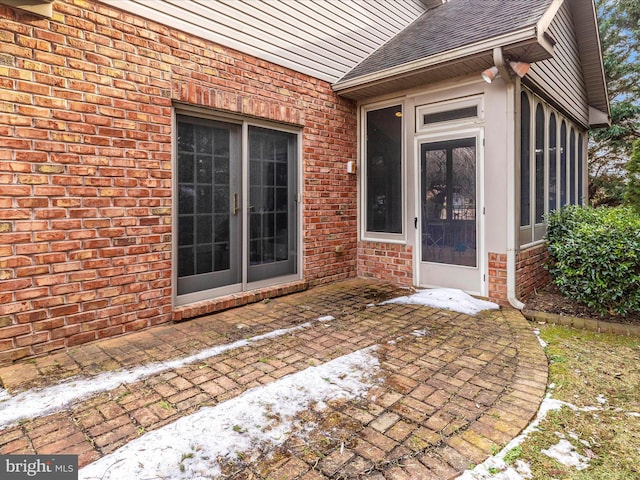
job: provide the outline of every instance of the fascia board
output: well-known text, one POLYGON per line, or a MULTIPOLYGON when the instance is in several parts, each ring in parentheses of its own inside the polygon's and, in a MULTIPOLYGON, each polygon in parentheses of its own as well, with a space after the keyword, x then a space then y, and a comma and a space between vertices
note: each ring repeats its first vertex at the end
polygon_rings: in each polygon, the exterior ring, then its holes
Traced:
POLYGON ((547 32, 553 20, 563 4, 565 0, 553 0, 551 5, 537 23, 537 29, 538 41, 543 48, 552 56, 555 52, 555 42, 547 32))

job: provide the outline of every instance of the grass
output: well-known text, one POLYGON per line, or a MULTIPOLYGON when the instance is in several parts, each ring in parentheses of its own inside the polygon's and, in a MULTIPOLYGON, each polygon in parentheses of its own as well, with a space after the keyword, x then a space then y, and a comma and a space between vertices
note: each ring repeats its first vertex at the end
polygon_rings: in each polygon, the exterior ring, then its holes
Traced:
POLYGON ((528 437, 517 452, 509 452, 511 462, 520 459, 530 464, 533 476, 537 480, 561 479, 566 480, 618 480, 640 478, 640 418, 632 414, 640 414, 640 338, 601 334, 555 326, 541 326, 540 336, 547 343, 546 352, 550 362, 550 384, 554 385, 551 397, 577 406, 578 411, 567 407, 549 413, 537 430, 528 437), (560 438, 568 439, 579 454, 589 458, 589 466, 581 471, 561 464, 540 452, 558 443, 560 438))

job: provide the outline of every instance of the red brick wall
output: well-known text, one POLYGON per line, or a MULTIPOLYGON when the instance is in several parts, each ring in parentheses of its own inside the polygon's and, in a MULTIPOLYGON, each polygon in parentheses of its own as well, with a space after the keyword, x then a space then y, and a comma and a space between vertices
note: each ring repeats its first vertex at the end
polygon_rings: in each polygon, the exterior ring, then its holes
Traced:
MULTIPOLYGON (((540 244, 519 252, 516 256, 516 295, 519 300, 523 301, 537 288, 544 286, 549 280, 549 275, 544 266, 548 259, 548 252, 546 244, 540 244)), ((507 284, 507 254, 489 253, 488 276, 489 299, 502 305, 508 305, 507 284)))
POLYGON ((519 300, 525 301, 528 296, 532 294, 536 288, 540 288, 550 281, 549 273, 544 267, 549 258, 548 249, 547 244, 543 243, 519 252, 516 257, 516 292, 519 300))
POLYGON ((356 125, 355 104, 337 97, 327 83, 168 28, 99 3, 56 0, 52 19, 42 19, 0 5, 0 363, 142 328, 171 320, 172 101, 176 101, 302 126, 304 274, 307 281, 327 281, 354 275, 356 266, 356 176, 346 175, 346 161, 356 159, 356 125))
POLYGON ((412 247, 407 245, 393 244, 378 242, 363 241, 358 244, 358 276, 374 278, 385 280, 401 286, 413 286, 413 260, 412 247))
POLYGON ((502 305, 508 304, 507 285, 507 254, 488 253, 488 296, 489 300, 502 305))

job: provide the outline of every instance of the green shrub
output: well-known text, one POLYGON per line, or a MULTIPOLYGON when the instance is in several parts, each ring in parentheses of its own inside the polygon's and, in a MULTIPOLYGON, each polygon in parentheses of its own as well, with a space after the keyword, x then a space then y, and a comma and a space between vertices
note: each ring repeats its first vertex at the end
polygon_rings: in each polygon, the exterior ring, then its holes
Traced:
POLYGON ((549 214, 547 237, 551 258, 549 269, 554 282, 563 294, 585 304, 601 314, 614 313, 622 315, 640 310, 640 217, 629 207, 601 208, 586 208, 574 206, 568 206, 549 214))

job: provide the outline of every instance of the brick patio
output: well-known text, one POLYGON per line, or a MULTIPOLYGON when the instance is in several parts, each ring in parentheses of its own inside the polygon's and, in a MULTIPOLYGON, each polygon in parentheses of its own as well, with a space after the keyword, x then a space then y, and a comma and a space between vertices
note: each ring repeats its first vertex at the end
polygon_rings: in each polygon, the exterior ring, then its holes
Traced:
POLYGON ((65 411, 25 421, 0 431, 0 453, 78 454, 82 467, 143 434, 207 406, 215 405, 252 388, 375 344, 382 371, 382 382, 373 387, 366 400, 331 403, 321 415, 311 410, 304 418, 318 425, 303 444, 295 433, 283 446, 256 461, 224 466, 231 479, 313 479, 334 478, 408 479, 451 479, 518 435, 536 413, 547 386, 547 359, 529 324, 519 312, 505 308, 472 316, 420 306, 391 304, 371 306, 391 297, 405 295, 407 291, 376 281, 353 279, 195 319, 84 345, 62 352, 0 368, 0 380, 10 394, 78 375, 92 376, 102 372, 182 357, 209 348, 311 321, 311 325, 281 337, 266 339, 72 403, 65 411), (327 314, 336 318, 328 322, 312 321, 327 314), (415 330, 425 331, 425 336, 411 335, 415 330))

